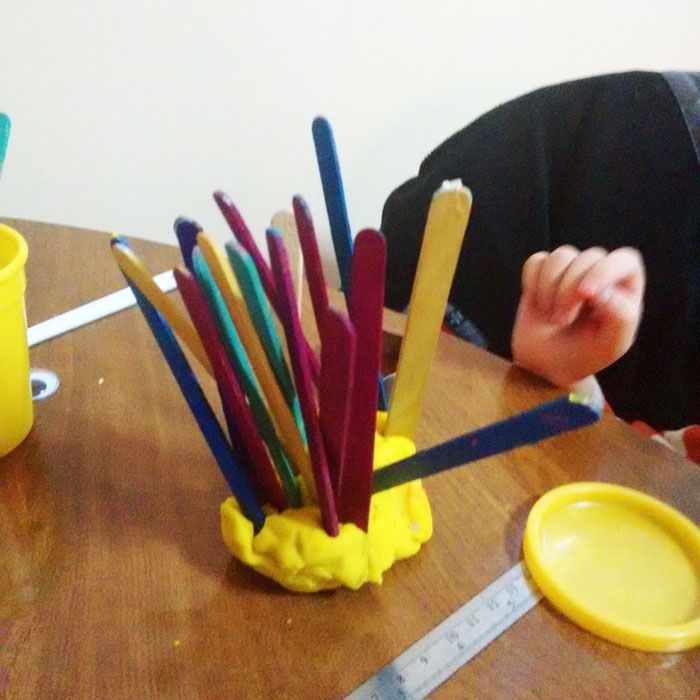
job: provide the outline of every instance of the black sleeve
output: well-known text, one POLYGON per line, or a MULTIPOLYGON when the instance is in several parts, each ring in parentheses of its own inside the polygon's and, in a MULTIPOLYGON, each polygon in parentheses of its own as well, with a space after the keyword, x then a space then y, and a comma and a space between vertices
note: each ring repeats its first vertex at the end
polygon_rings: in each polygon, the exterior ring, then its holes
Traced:
POLYGON ((621 417, 643 419, 658 428, 672 428, 700 421, 700 169, 682 114, 669 86, 660 74, 636 72, 595 77, 544 88, 497 107, 448 139, 424 160, 417 176, 394 191, 385 202, 381 227, 388 241, 386 301, 389 306, 401 310, 408 302, 430 199, 443 180, 459 178, 473 191, 473 208, 449 300, 480 328, 494 352, 510 358, 510 338, 519 297, 521 267, 531 253, 569 243, 581 249, 597 245, 612 249, 628 244, 642 251, 648 277, 644 316, 637 341, 628 354, 599 376, 609 402, 621 417))

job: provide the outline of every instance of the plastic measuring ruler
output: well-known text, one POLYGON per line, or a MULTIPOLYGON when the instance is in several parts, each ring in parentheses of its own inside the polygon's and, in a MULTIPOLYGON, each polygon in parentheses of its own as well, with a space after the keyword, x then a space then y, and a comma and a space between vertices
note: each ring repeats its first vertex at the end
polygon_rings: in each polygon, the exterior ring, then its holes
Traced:
POLYGON ((448 617, 348 696, 347 700, 396 700, 424 698, 536 605, 542 595, 536 587, 523 563, 519 562, 448 617))

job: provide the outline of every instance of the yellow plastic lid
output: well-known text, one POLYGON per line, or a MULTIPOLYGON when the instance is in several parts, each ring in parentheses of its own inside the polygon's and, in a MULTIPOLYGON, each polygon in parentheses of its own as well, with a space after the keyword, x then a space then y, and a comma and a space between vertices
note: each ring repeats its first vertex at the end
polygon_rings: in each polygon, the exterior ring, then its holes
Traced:
POLYGON ((624 646, 642 650, 667 652, 690 649, 700 644, 700 528, 677 510, 650 496, 629 488, 603 483, 583 482, 558 487, 542 496, 531 510, 525 530, 523 547, 526 562, 534 580, 544 594, 559 611, 584 628, 603 638, 624 646))

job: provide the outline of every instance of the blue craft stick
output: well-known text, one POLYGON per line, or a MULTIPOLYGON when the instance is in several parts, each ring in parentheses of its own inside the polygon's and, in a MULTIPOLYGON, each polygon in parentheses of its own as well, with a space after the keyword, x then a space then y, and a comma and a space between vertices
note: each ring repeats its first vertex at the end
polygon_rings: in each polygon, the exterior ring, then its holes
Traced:
POLYGON ((201 226, 193 220, 183 217, 178 217, 174 223, 174 228, 178 241, 184 264, 190 272, 193 272, 192 261, 192 253, 194 248, 197 244, 197 234, 202 231, 201 226))
POLYGON ((253 488, 243 469, 234 456, 230 446, 193 372, 172 331, 160 314, 141 293, 137 286, 127 277, 128 283, 147 322, 209 447, 231 491, 236 498, 245 516, 252 521, 256 532, 264 526, 265 516, 255 496, 253 488))
MULTIPOLYGON (((319 116, 312 121, 312 132, 333 244, 340 276, 342 290, 345 297, 347 307, 350 308, 351 283, 351 265, 353 250, 353 241, 348 216, 344 190, 333 132, 329 122, 325 117, 319 116)), ((387 399, 383 379, 380 373, 378 378, 379 386, 379 410, 387 410, 387 399)))
POLYGON ((450 440, 380 469, 374 471, 373 494, 395 486, 494 455, 525 445, 533 444, 550 437, 591 424, 599 420, 602 410, 602 395, 584 399, 574 394, 569 394, 506 419, 450 440))
POLYGON ((10 132, 10 127, 11 125, 9 117, 5 113, 0 113, 0 175, 1 175, 5 158, 10 132))
POLYGON ((299 486, 295 478, 287 456, 279 439, 242 344, 214 279, 199 248, 195 248, 192 257, 194 273, 218 331, 219 337, 236 376, 249 402, 252 413, 261 435, 267 446, 280 479, 287 500, 292 507, 301 507, 301 496, 299 486))
POLYGON ((271 367, 288 405, 292 411, 303 440, 307 444, 304 424, 296 391, 285 359, 280 340, 265 298, 265 293, 252 256, 238 242, 230 241, 225 244, 226 252, 237 279, 252 321, 260 339, 271 367))
POLYGON ((312 125, 312 132, 325 201, 337 263, 339 270, 342 290, 348 303, 351 289, 351 263, 353 247, 352 235, 349 223, 344 191, 333 132, 329 122, 325 117, 319 116, 314 119, 312 125))

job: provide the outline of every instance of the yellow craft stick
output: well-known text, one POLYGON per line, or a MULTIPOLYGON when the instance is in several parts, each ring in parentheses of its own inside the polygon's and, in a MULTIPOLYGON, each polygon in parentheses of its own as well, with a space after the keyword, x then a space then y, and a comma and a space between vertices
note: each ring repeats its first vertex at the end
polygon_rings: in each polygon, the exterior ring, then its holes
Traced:
POLYGON ((292 463, 301 474, 312 498, 316 501, 315 483, 311 462, 290 409, 277 382, 250 316, 238 282, 222 250, 218 247, 213 238, 204 232, 200 232, 197 237, 197 241, 222 296, 261 387, 269 405, 271 413, 280 433, 280 439, 292 463))
POLYGON ((191 322, 182 313, 171 299, 159 288, 141 261, 131 249, 119 243, 115 243, 111 247, 112 253, 123 274, 129 278, 139 289, 146 298, 161 314, 172 328, 175 333, 197 359, 204 369, 213 377, 213 371, 202 344, 200 338, 191 322))
POLYGON ((422 404, 429 373, 435 351, 456 266, 470 213, 472 199, 470 190, 463 186, 460 180, 444 182, 439 190, 434 194, 429 211, 410 301, 406 329, 400 352, 395 383, 385 431, 386 435, 401 435, 413 439, 422 404))
POLYGON ((290 267, 299 317, 301 318, 302 312, 302 290, 303 268, 303 258, 296 227, 296 223, 292 213, 284 210, 280 210, 274 214, 271 220, 271 226, 278 229, 281 233, 284 244, 288 252, 290 267))

